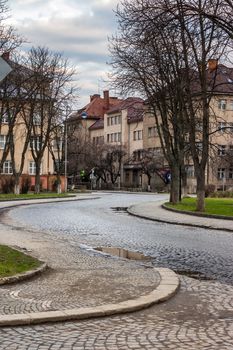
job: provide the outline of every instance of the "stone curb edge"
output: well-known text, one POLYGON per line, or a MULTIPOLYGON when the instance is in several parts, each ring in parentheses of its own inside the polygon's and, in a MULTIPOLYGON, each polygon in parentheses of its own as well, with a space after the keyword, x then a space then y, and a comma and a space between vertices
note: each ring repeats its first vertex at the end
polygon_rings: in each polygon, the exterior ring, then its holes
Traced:
POLYGON ((31 325, 49 322, 80 320, 113 315, 137 311, 148 307, 152 305, 169 299, 175 294, 179 287, 179 278, 173 271, 167 268, 154 268, 154 270, 160 274, 161 280, 159 286, 154 290, 148 294, 131 300, 125 301, 115 304, 107 304, 94 307, 87 307, 57 311, 53 311, 30 313, 25 314, 3 315, 0 316, 0 327, 6 326, 31 325))
POLYGON ((60 199, 56 200, 57 198, 54 200, 51 199, 49 200, 39 202, 35 202, 31 203, 30 202, 29 200, 26 200, 25 203, 17 203, 13 203, 14 201, 7 201, 1 203, 7 203, 12 202, 13 204, 5 207, 0 207, 0 211, 3 211, 13 209, 22 206, 35 205, 50 204, 54 203, 71 202, 76 201, 93 200, 101 198, 99 197, 81 198, 71 197, 69 200, 68 198, 60 199))
POLYGON ((233 229, 225 228, 221 228, 209 225, 198 224, 182 222, 166 219, 167 220, 156 218, 155 218, 141 214, 138 214, 133 211, 133 207, 137 205, 133 205, 129 207, 128 206, 127 211, 128 213, 133 216, 148 220, 157 222, 184 226, 201 228, 206 229, 221 231, 233 232, 233 229))
POLYGON ((45 271, 47 268, 48 267, 46 263, 42 263, 40 266, 35 269, 27 271, 23 273, 7 277, 0 278, 0 286, 2 285, 14 283, 28 279, 37 275, 45 271))

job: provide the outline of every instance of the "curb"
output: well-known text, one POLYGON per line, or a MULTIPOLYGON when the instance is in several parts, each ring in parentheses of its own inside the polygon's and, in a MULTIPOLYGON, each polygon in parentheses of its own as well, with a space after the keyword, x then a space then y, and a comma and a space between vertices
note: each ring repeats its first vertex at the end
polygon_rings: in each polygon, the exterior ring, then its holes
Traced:
MULTIPOLYGON (((191 223, 177 221, 166 219, 160 219, 155 217, 147 216, 142 214, 138 214, 134 212, 133 207, 136 207, 136 205, 133 205, 127 208, 128 215, 129 214, 136 217, 148 220, 157 222, 183 226, 193 227, 206 229, 220 231, 233 232, 233 229, 227 228, 222 228, 209 225, 206 225, 191 223)), ((179 213, 186 215, 186 213, 182 212, 179 211, 179 213)), ((167 208, 163 208, 162 204, 161 207, 162 208, 165 210, 167 210, 167 208)), ((192 216, 192 214, 189 214, 189 216, 192 216)))
POLYGON ((42 265, 37 268, 33 270, 30 270, 26 272, 12 276, 0 278, 0 285, 2 285, 14 283, 28 279, 37 275, 45 271, 47 268, 48 267, 46 263, 43 263, 42 265))
POLYGON ((0 327, 7 326, 28 325, 41 324, 39 323, 51 322, 75 320, 80 320, 113 315, 137 311, 144 309, 152 305, 169 299, 175 294, 179 287, 179 278, 172 270, 165 268, 154 268, 154 270, 160 274, 161 280, 159 286, 154 290, 145 296, 141 296, 135 299, 125 301, 115 304, 107 304, 94 307, 88 307, 72 309, 67 309, 59 311, 53 311, 30 313, 25 314, 3 315, 0 316, 0 327))
POLYGON ((10 205, 3 207, 0 206, 0 211, 6 210, 22 206, 35 205, 50 204, 54 203, 71 202, 77 201, 92 200, 98 199, 101 197, 92 197, 88 198, 88 197, 81 198, 71 197, 70 199, 66 198, 62 199, 58 198, 60 199, 55 198, 54 200, 50 199, 51 200, 41 201, 44 199, 34 199, 39 201, 37 202, 30 203, 31 199, 30 200, 26 200, 25 203, 19 203, 18 205, 17 201, 5 201, 0 202, 0 204, 3 203, 12 203, 12 205, 10 205))

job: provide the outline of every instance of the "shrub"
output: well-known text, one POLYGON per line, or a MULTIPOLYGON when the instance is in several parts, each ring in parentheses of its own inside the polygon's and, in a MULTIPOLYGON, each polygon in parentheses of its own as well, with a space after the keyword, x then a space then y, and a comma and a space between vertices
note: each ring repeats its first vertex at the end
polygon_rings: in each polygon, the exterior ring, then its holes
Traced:
POLYGON ((233 198, 233 191, 217 191, 213 193, 209 196, 212 198, 233 198))
POLYGON ((13 177, 11 176, 7 176, 1 179, 1 192, 5 194, 12 193, 14 192, 14 188, 15 182, 13 177))
POLYGON ((30 188, 31 184, 31 178, 29 177, 23 177, 22 182, 21 189, 21 193, 23 194, 27 194, 30 188))
POLYGON ((214 193, 216 188, 215 185, 211 184, 209 184, 205 186, 205 197, 209 197, 210 196, 214 193))

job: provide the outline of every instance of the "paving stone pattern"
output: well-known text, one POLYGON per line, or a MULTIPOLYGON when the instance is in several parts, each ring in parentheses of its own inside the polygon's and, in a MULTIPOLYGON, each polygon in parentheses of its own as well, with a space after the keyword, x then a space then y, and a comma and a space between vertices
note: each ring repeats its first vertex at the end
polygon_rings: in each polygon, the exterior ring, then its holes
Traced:
POLYGON ((141 295, 145 295, 152 291, 159 283, 160 279, 160 275, 147 265, 116 259, 110 257, 92 256, 78 247, 72 247, 67 244, 56 242, 56 254, 51 255, 49 261, 50 268, 41 275, 33 278, 16 284, 0 286, 0 314, 15 314, 42 311, 50 311, 68 309, 80 307, 88 307, 101 305, 109 303, 115 303, 139 297, 141 295))
MULTIPOLYGON (((87 290, 87 294, 78 298, 73 298, 71 291, 77 281, 71 280, 69 288, 65 289, 73 271, 77 278, 93 269, 93 276, 97 275, 97 266, 100 267, 100 275, 96 276, 96 281, 103 279, 102 271, 108 271, 106 281, 110 288, 109 279, 116 274, 116 278, 125 282, 121 274, 128 272, 127 279, 131 282, 125 294, 135 293, 133 286, 141 281, 134 280, 134 272, 138 273, 139 278, 151 281, 145 286, 145 290, 158 280, 150 275, 150 269, 129 262, 126 267, 125 262, 94 255, 78 248, 81 243, 95 246, 113 244, 132 249, 143 248, 144 253, 151 252, 161 265, 168 259, 170 249, 170 263, 179 264, 183 257, 176 253, 183 251, 187 259, 182 266, 190 259, 197 262, 195 268, 205 264, 204 270, 208 270, 208 258, 213 258, 209 268, 216 272, 209 275, 219 279, 203 281, 181 276, 181 286, 177 295, 168 301, 139 312, 120 316, 102 318, 83 321, 48 324, 33 326, 0 328, 0 349, 18 350, 77 349, 87 350, 146 349, 229 350, 233 350, 233 289, 231 276, 232 264, 232 239, 230 234, 205 232, 199 229, 192 229, 152 223, 122 214, 111 216, 111 210, 106 205, 125 206, 129 201, 121 196, 113 198, 109 194, 106 198, 107 204, 99 209, 99 217, 93 214, 94 202, 85 205, 81 211, 74 204, 73 213, 79 219, 70 223, 72 230, 59 232, 51 230, 38 232, 37 228, 26 230, 20 222, 17 230, 0 224, 0 241, 26 248, 39 258, 46 260, 51 268, 46 274, 35 278, 29 282, 0 288, 0 309, 2 313, 25 312, 26 308, 40 310, 63 305, 68 302, 80 304, 85 303, 85 297, 91 302, 101 301, 100 295, 94 293, 101 287, 97 283, 93 293, 93 284, 89 290, 83 279, 85 287, 82 292, 87 290), (63 283, 64 277, 63 297, 53 300, 52 295, 63 283), (224 272, 229 283, 222 281, 224 272), (166 257, 162 262, 163 250, 166 257), (201 262, 197 263, 200 256, 201 262)), ((147 198, 142 196, 131 197, 130 201, 140 201, 147 198)), ((123 287, 119 285, 119 295, 115 296, 116 300, 124 295, 123 287)), ((55 226, 59 223, 58 218, 54 218, 55 226)), ((52 213, 52 205, 47 209, 52 213)), ((105 285, 104 292, 109 292, 105 285)), ((61 215, 60 208, 57 215, 61 215)), ((5 216, 6 223, 10 223, 5 216)), ((26 211, 27 216, 31 211, 26 211)))
POLYGON ((200 350, 204 349, 219 350, 231 350, 233 346, 233 325, 232 321, 233 315, 232 307, 233 299, 233 287, 210 281, 202 282, 186 277, 181 277, 181 291, 169 301, 155 306, 143 311, 126 315, 85 321, 48 324, 36 326, 8 328, 0 329, 0 349, 18 350, 51 349, 77 349, 92 350, 97 349, 101 350, 132 349, 188 349, 200 350))

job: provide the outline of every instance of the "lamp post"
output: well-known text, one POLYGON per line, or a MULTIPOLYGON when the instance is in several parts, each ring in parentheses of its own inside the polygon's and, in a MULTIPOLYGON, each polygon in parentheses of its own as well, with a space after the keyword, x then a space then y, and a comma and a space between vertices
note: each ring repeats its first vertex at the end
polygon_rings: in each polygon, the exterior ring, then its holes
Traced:
POLYGON ((64 164, 65 166, 64 172, 65 178, 65 182, 64 191, 67 192, 67 184, 68 186, 67 181, 67 121, 66 119, 65 126, 65 148, 64 152, 65 160, 64 164))

